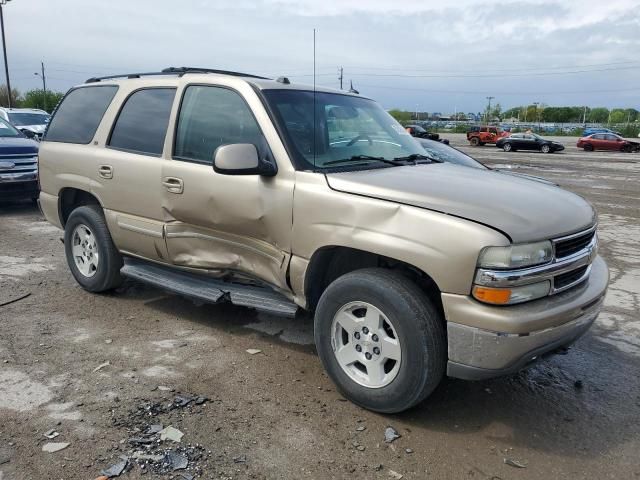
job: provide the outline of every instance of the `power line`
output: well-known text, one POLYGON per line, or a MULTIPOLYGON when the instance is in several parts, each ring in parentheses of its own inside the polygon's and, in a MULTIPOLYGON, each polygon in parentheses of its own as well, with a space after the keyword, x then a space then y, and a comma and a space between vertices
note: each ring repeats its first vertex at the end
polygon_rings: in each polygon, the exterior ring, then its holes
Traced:
MULTIPOLYGON (((516 92, 500 91, 500 96, 511 96, 532 95, 560 95, 577 94, 600 93, 623 92, 631 92, 640 91, 640 87, 635 88, 619 89, 586 90, 580 91, 575 90, 569 91, 554 91, 538 92, 525 90, 516 92)), ((484 95, 495 90, 495 87, 491 91, 473 91, 451 90, 444 90, 404 87, 362 84, 361 83, 360 87, 391 90, 414 91, 427 93, 448 94, 480 95, 484 95)))

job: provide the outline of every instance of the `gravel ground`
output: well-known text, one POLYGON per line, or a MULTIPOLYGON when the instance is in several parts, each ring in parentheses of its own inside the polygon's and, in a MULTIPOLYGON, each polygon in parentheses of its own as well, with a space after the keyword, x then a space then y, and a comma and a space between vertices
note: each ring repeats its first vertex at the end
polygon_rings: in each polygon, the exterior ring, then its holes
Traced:
POLYGON ((312 319, 302 314, 292 321, 233 306, 201 305, 131 281, 112 294, 92 295, 79 288, 67 270, 59 231, 47 224, 35 208, 27 203, 0 206, 0 303, 28 294, 26 298, 0 308, 0 479, 94 479, 103 470, 138 451, 180 448, 190 462, 187 469, 168 474, 142 460, 132 461, 120 478, 190 478, 179 474, 199 474, 206 479, 326 479, 390 479, 395 472, 407 479, 463 479, 640 478, 640 231, 640 155, 578 151, 574 139, 559 138, 568 145, 564 153, 549 155, 521 152, 507 154, 491 146, 470 148, 461 135, 442 135, 487 164, 544 177, 588 198, 599 210, 601 249, 611 268, 612 280, 604 311, 594 327, 567 355, 552 357, 515 376, 482 382, 447 381, 419 407, 400 415, 384 416, 365 411, 342 399, 324 373, 312 344, 312 319), (174 426, 185 434, 180 444, 157 442, 158 433, 145 437, 149 425, 174 426), (70 443, 67 448, 50 454, 41 450, 48 441, 70 443), (390 424, 402 436, 390 444, 384 443, 384 430, 390 424), (191 395, 187 406, 176 406, 176 395, 191 395), (60 435, 47 440, 43 434, 53 429, 60 435), (246 349, 262 350, 252 356, 246 349))

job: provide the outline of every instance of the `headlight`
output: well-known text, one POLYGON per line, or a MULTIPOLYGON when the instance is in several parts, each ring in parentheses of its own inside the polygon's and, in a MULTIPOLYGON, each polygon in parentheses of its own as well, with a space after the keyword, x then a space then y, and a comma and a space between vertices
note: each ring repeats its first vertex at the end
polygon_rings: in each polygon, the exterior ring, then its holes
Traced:
POLYGON ((474 298, 485 303, 497 305, 508 305, 520 303, 544 297, 548 295, 550 290, 550 281, 546 280, 545 281, 526 285, 507 288, 492 288, 475 285, 472 291, 474 298))
POLYGON ((547 263, 553 259, 553 249, 550 241, 537 242, 537 243, 514 245, 503 247, 485 247, 480 254, 478 261, 478 266, 482 268, 488 268, 509 269, 520 268, 547 263))

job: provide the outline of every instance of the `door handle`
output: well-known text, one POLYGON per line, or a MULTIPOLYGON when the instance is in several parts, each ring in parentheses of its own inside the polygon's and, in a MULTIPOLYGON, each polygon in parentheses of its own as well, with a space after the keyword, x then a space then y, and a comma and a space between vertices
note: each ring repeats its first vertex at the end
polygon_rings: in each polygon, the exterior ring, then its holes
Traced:
POLYGON ((100 165, 98 171, 99 176, 105 179, 112 179, 113 177, 113 167, 109 165, 100 165))
POLYGON ((178 194, 182 194, 184 190, 184 184, 182 179, 174 177, 165 177, 162 184, 170 193, 178 194))

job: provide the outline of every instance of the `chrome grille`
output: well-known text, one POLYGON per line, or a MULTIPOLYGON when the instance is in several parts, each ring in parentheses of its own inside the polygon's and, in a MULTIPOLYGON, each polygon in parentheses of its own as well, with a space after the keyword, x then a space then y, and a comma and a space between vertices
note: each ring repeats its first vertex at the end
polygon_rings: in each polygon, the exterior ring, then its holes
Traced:
POLYGON ((590 267, 591 266, 587 265, 576 269, 572 271, 561 274, 554 277, 554 291, 560 291, 569 288, 572 286, 576 285, 587 278, 590 267))
POLYGON ((555 256, 558 259, 566 258, 579 252, 586 248, 591 242, 595 234, 595 229, 590 229, 589 231, 583 232, 556 240, 554 240, 555 256))

